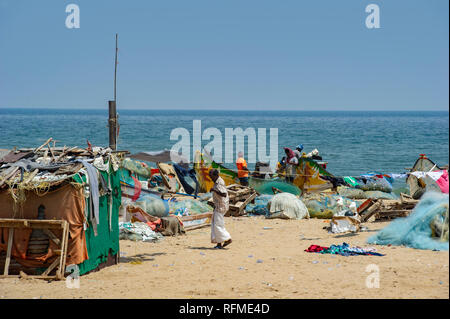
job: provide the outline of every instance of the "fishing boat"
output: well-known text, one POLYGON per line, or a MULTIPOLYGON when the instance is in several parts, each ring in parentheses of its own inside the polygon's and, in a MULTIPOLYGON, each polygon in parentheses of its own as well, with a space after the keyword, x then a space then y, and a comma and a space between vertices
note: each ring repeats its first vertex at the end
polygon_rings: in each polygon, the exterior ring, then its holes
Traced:
MULTIPOLYGON (((301 193, 308 192, 322 191, 326 189, 330 189, 334 186, 330 182, 321 178, 321 176, 333 176, 318 163, 310 158, 303 157, 299 159, 299 163, 296 168, 296 176, 292 184, 285 181, 283 174, 270 174, 271 178, 265 178, 249 176, 249 186, 257 189, 267 185, 275 185, 272 187, 281 188, 285 191, 288 191, 297 195, 301 193)), ((226 185, 230 185, 239 183, 236 171, 230 169, 214 161, 209 153, 196 151, 194 159, 194 168, 197 174, 197 178, 201 187, 205 191, 211 189, 214 183, 209 176, 209 171, 216 168, 226 185)))
MULTIPOLYGON (((434 191, 441 192, 440 188, 434 180, 428 176, 423 177, 419 178, 413 175, 409 175, 406 180, 410 190, 410 194, 414 199, 418 199, 427 191, 434 191)), ((444 169, 439 167, 424 154, 420 154, 420 155, 411 169, 411 172, 425 172, 440 171, 444 169)))

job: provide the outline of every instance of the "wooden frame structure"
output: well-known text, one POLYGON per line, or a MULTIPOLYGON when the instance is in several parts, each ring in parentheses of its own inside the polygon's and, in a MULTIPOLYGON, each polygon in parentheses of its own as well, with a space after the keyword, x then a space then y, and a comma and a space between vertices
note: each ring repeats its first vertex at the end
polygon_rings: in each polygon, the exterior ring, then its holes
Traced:
POLYGON ((48 268, 40 275, 25 275, 28 277, 42 279, 56 279, 60 280, 64 279, 67 251, 69 228, 68 222, 64 220, 42 220, 20 219, 0 219, 0 228, 9 228, 6 257, 3 272, 3 274, 0 274, 0 278, 13 277, 20 277, 23 275, 9 275, 9 268, 11 260, 11 254, 14 234, 14 230, 18 228, 24 228, 39 229, 50 238, 48 239, 52 241, 60 248, 54 251, 58 256, 48 268), (62 230, 61 238, 58 238, 51 230, 62 230), (51 276, 50 274, 56 267, 56 274, 51 276))
MULTIPOLYGON (((240 216, 245 215, 245 209, 248 204, 255 201, 254 200, 258 194, 255 190, 249 187, 238 184, 234 184, 226 186, 228 192, 229 198, 229 209, 224 216, 227 217, 231 216, 236 217, 240 216)), ((212 198, 207 201, 210 205, 214 206, 213 200, 212 198)))
MULTIPOLYGON (((182 222, 186 222, 191 221, 205 219, 207 220, 212 218, 212 212, 206 212, 208 213, 204 213, 190 216, 181 216, 180 218, 182 222)), ((205 223, 190 226, 186 226, 184 227, 185 231, 189 231, 207 226, 208 226, 212 225, 206 221, 205 223)))
POLYGON ((170 192, 177 192, 176 187, 172 184, 171 186, 169 175, 173 175, 175 179, 179 186, 179 188, 178 192, 182 193, 186 193, 177 175, 175 170, 171 164, 161 163, 157 163, 157 166, 159 170, 161 178, 162 178, 163 182, 170 192))
POLYGON ((358 212, 361 217, 361 222, 367 222, 371 216, 375 216, 375 221, 384 220, 388 220, 399 217, 407 217, 411 212, 419 201, 411 198, 411 196, 401 193, 399 200, 377 199, 368 199, 358 208, 358 212))

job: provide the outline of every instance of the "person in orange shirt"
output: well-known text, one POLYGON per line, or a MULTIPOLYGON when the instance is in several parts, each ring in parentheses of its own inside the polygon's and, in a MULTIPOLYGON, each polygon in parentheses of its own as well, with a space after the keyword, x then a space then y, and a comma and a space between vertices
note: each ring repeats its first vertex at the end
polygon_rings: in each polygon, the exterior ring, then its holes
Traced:
POLYGON ((243 156, 243 152, 239 152, 238 154, 238 158, 236 162, 237 167, 238 171, 238 177, 241 185, 246 186, 248 186, 248 176, 249 172, 248 170, 246 161, 243 156))

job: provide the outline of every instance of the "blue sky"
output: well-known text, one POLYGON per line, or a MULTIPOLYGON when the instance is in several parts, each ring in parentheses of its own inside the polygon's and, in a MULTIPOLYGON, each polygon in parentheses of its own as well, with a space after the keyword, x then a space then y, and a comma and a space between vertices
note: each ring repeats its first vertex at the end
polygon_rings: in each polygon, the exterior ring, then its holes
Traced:
POLYGON ((303 1, 295 0, 133 0, 129 1, 75 0, 46 0, 40 1, 0 0, 0 107, 91 108, 104 108, 113 95, 114 49, 115 32, 119 33, 118 109, 165 109, 330 110, 447 110, 449 102, 448 87, 449 83, 448 0, 442 0, 340 0, 303 1), (365 7, 372 3, 380 6, 381 29, 367 29, 365 7), (80 6, 80 29, 67 29, 65 6, 72 2, 80 6))

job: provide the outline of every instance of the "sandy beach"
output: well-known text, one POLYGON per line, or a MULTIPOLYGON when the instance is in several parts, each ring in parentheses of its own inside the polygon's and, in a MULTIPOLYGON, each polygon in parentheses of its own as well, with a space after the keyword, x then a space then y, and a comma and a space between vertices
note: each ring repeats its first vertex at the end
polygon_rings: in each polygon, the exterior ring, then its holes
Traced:
POLYGON ((434 251, 392 246, 370 246, 386 256, 345 256, 310 253, 303 251, 312 244, 327 246, 347 242, 351 246, 370 247, 365 242, 374 232, 386 226, 389 222, 370 222, 365 224, 369 230, 353 234, 330 234, 323 228, 329 224, 321 219, 297 220, 266 219, 262 217, 227 217, 226 226, 233 238, 233 243, 225 250, 215 250, 210 242, 210 229, 207 227, 191 231, 185 235, 174 237, 166 237, 158 243, 133 242, 126 240, 120 240, 121 263, 80 277, 80 288, 67 289, 65 281, 48 282, 41 279, 0 279, 0 298, 43 298, 169 298, 173 299, 210 298, 240 299, 277 298, 281 299, 326 298, 449 298, 449 251, 434 251), (370 263, 379 266, 379 288, 366 288, 366 278, 371 274, 365 270, 370 263))

